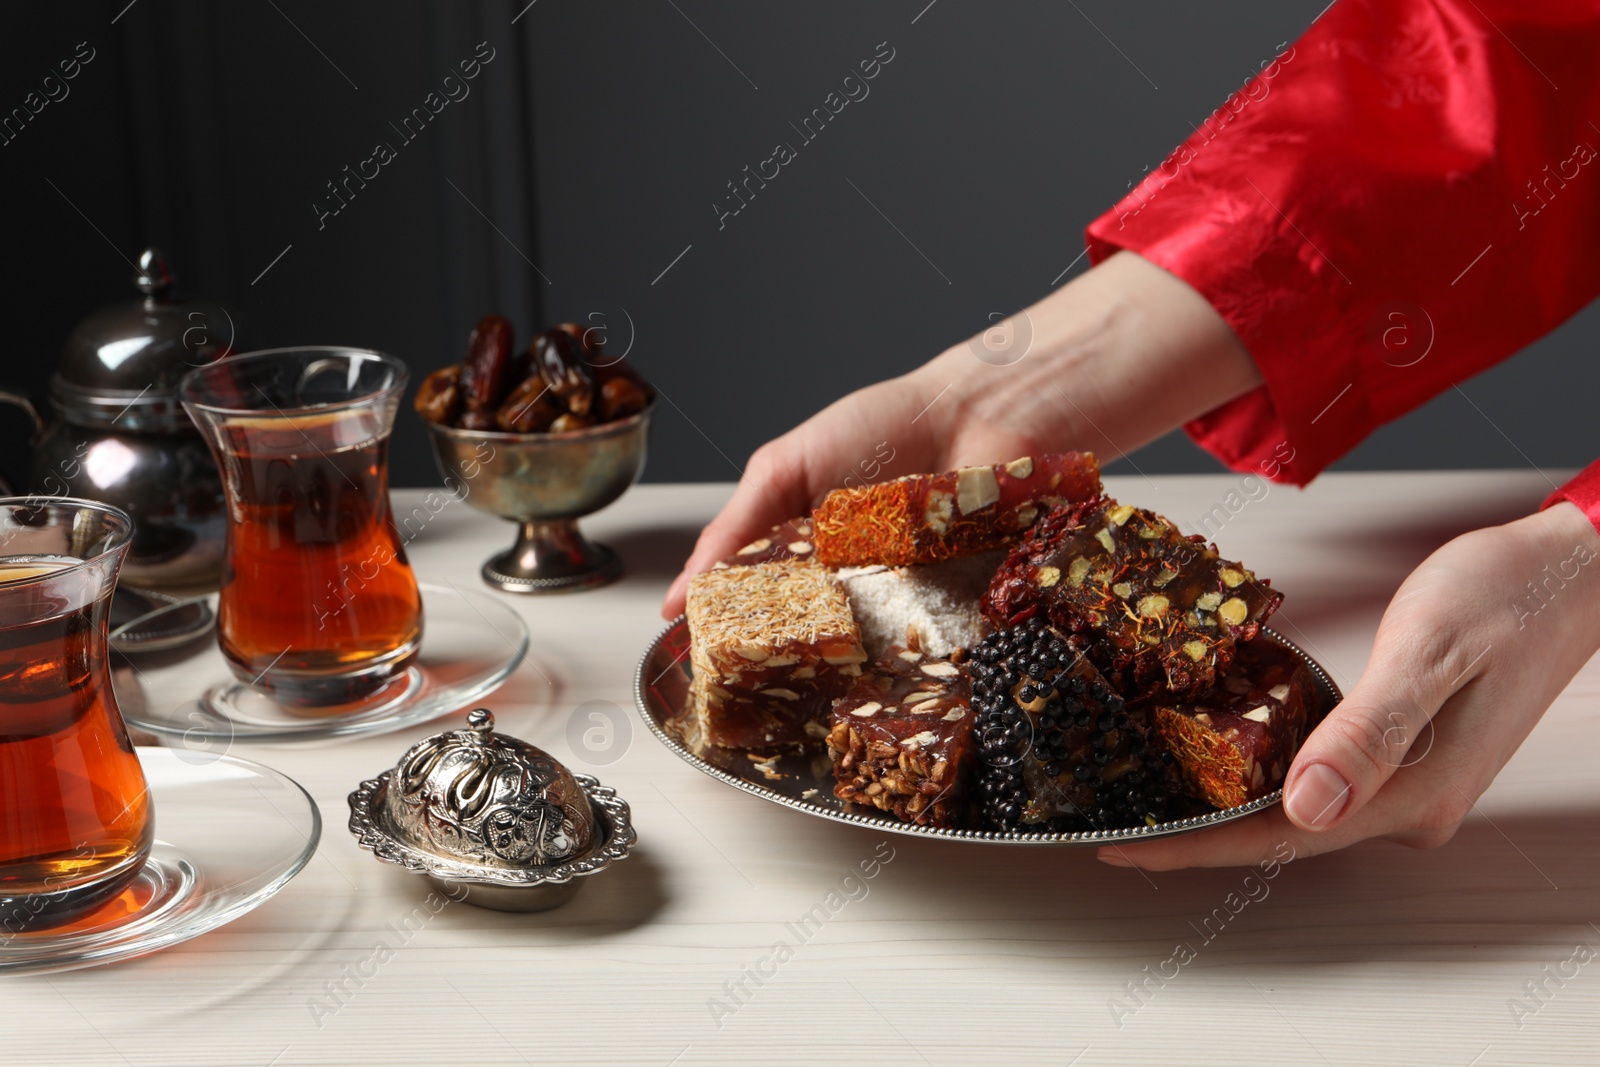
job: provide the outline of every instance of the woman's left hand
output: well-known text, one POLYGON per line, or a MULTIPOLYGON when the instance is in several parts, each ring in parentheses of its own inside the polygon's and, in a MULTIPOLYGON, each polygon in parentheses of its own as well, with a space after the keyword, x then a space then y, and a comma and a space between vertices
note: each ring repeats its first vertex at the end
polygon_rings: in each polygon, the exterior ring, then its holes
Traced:
POLYGON ((1155 871, 1195 866, 1249 865, 1277 857, 1285 841, 1298 859, 1377 837, 1424 849, 1446 843, 1543 714, 1600 644, 1600 536, 1579 508, 1565 501, 1533 516, 1459 536, 1436 551, 1406 579, 1384 614, 1368 666, 1350 693, 1308 737, 1288 773, 1284 804, 1246 819, 1190 835, 1100 849, 1101 861, 1155 871))

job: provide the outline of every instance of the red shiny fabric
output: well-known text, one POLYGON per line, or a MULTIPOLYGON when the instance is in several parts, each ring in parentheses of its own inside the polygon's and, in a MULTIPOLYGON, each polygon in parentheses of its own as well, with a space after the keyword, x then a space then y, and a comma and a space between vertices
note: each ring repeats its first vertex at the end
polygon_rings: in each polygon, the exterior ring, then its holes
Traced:
MULTIPOLYGON (((1187 281, 1224 316, 1253 356, 1265 384, 1187 424, 1189 434, 1228 465, 1302 486, 1370 432, 1551 331, 1600 292, 1600 3, 1553 0, 1338 0, 1293 46, 1272 59, 1137 188, 1087 229, 1091 257, 1097 262, 1120 249, 1132 250, 1187 281)), ((1586 510, 1600 527, 1599 489, 1586 510)))
POLYGON ((1549 496, 1541 505, 1541 511, 1563 501, 1572 502, 1582 510, 1596 528, 1600 531, 1600 460, 1597 460, 1549 496))

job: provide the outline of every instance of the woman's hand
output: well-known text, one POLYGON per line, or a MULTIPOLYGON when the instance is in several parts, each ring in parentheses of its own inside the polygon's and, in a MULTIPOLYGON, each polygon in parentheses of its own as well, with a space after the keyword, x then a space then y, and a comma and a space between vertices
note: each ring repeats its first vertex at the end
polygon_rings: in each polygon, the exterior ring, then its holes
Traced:
POLYGON ((1267 859, 1287 840, 1299 858, 1378 837, 1421 848, 1446 843, 1546 710, 1600 644, 1600 537, 1579 508, 1562 502, 1539 514, 1458 537, 1438 550, 1405 580, 1383 617, 1368 666, 1351 692, 1310 735, 1288 772, 1285 805, 1228 825, 1178 838, 1101 849, 1098 858, 1113 865, 1162 870, 1185 867, 1246 865, 1267 859))
POLYGON ((991 463, 1039 451, 1042 442, 998 424, 961 422, 951 427, 945 413, 933 410, 945 385, 928 376, 926 366, 903 377, 882 382, 848 395, 791 431, 759 448, 751 457, 732 499, 704 530, 684 570, 667 594, 663 614, 671 619, 683 610, 689 579, 786 519, 806 514, 830 490, 844 484, 855 485, 914 472, 945 470, 965 464, 991 463))
POLYGON ((1119 253, 1036 304, 908 374, 855 392, 753 453, 732 499, 703 532, 689 560, 665 597, 662 614, 670 619, 683 611, 689 579, 785 519, 803 515, 832 488, 967 465, 996 463, 1043 451, 1092 450, 1107 461, 1250 389, 1260 378, 1241 343, 1211 306, 1183 281, 1131 253, 1119 253))

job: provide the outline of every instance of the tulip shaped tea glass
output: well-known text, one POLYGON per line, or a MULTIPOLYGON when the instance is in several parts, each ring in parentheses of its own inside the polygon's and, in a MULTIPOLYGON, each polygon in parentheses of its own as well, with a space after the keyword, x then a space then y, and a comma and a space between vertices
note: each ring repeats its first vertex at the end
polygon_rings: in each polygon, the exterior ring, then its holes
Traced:
POLYGON ((70 922, 119 894, 139 873, 152 845, 153 819, 143 771, 126 732, 110 682, 107 658, 107 621, 111 595, 134 530, 129 516, 115 508, 73 498, 0 498, 0 938, 70 922))
MULTIPOLYGON (((374 699, 396 699, 418 680, 407 668, 416 656, 423 627, 419 591, 391 516, 387 469, 388 445, 397 406, 408 377, 405 366, 393 357, 360 349, 325 347, 269 350, 227 358, 192 371, 178 387, 184 405, 205 435, 222 471, 227 507, 227 557, 218 604, 219 645, 236 679, 280 704, 325 710, 374 699)), ((236 702, 244 690, 207 694, 211 704, 236 702)))

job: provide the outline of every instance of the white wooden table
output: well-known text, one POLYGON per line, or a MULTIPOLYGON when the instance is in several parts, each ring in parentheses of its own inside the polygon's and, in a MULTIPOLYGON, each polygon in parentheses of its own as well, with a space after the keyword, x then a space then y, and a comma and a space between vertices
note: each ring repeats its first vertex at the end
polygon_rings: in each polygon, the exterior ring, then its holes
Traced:
MULTIPOLYGON (((501 726, 614 785, 632 804, 641 842, 635 854, 557 912, 514 916, 451 903, 402 940, 396 925, 422 903, 427 884, 361 852, 345 829, 347 792, 442 722, 325 748, 235 747, 303 782, 324 810, 325 837, 309 867, 268 904, 223 929, 152 957, 95 970, 0 981, 0 1064, 678 1064, 826 1063, 923 1064, 1468 1064, 1595 1063, 1600 1055, 1600 964, 1572 964, 1578 946, 1600 947, 1600 775, 1595 774, 1600 667, 1586 669, 1511 763, 1452 845, 1429 853, 1376 842, 1290 865, 1208 942, 1197 929, 1248 873, 1231 869, 1149 875, 1101 866, 1089 850, 1035 850, 905 839, 805 817, 727 788, 683 764, 642 728, 631 707, 630 680, 639 653, 661 626, 657 602, 700 527, 731 491, 728 485, 639 487, 584 528, 623 551, 629 571, 616 586, 554 599, 509 597, 533 632, 531 657, 489 701, 501 726), (587 715, 573 727, 574 710, 590 700, 614 705, 612 748, 587 715), (1147 981, 1183 942, 1196 954, 1172 979, 1147 981), (819 904, 829 917, 802 939, 791 925, 819 904), (1113 998, 1140 1008, 1114 1019, 1113 998), (1131 1001, 1128 982, 1150 991, 1131 1001)), ((1452 534, 1528 512, 1550 488, 1536 472, 1326 476, 1305 493, 1221 476, 1111 479, 1116 496, 1165 512, 1187 530, 1215 504, 1245 501, 1215 538, 1289 594, 1276 625, 1315 654, 1347 688, 1362 668, 1385 600, 1409 569, 1452 534)), ((511 527, 460 505, 447 508, 409 548, 419 576, 476 586, 479 562, 511 541, 511 527)), ((150 701, 187 699, 176 691, 145 694, 150 701)), ((421 494, 399 493, 403 511, 421 494)))

